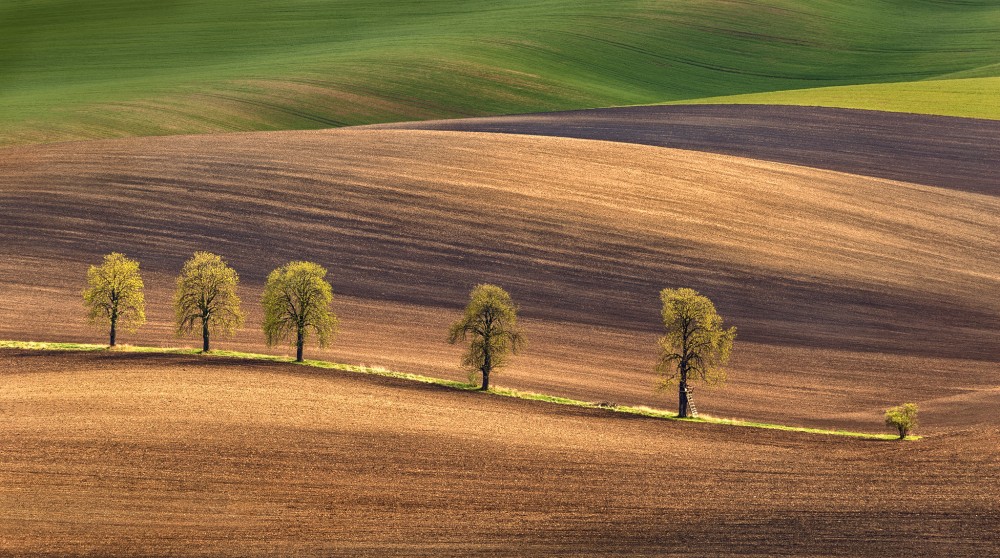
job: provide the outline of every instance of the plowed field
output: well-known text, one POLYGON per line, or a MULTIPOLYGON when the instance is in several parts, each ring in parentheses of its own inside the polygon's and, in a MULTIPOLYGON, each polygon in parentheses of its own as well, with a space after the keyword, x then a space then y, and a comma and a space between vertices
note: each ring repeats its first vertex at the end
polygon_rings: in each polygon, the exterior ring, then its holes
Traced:
POLYGON ((494 380, 501 385, 596 401, 673 407, 676 395, 653 392, 660 288, 689 285, 709 296, 739 333, 727 388, 696 394, 704 414, 798 425, 882 432, 881 409, 908 400, 921 405, 921 441, 896 443, 647 419, 288 365, 147 354, 0 352, 0 555, 492 555, 986 556, 1000 553, 998 378, 1000 355, 1000 198, 977 187, 939 187, 722 155, 601 141, 483 133, 398 130, 342 130, 136 139, 34 146, 0 151, 0 339, 100 342, 106 334, 86 327, 79 298, 87 267, 112 249, 140 259, 147 286, 147 327, 119 338, 124 343, 175 346, 200 342, 173 338, 170 305, 174 275, 194 250, 215 250, 240 271, 248 328, 215 347, 287 353, 262 346, 257 303, 266 273, 290 259, 311 259, 329 268, 342 329, 330 351, 307 346, 307 356, 459 379, 459 350, 443 341, 474 283, 497 282, 519 302, 530 345, 494 380))
POLYGON ((378 125, 375 129, 410 129, 506 133, 604 140, 702 151, 781 162, 1000 196, 996 175, 1000 170, 1000 122, 993 120, 831 108, 740 104, 736 105, 641 106, 378 125))
POLYGON ((876 442, 646 419, 461 392, 391 380, 289 366, 136 354, 52 354, 0 351, 0 448, 0 552, 12 555, 303 555, 522 556, 526 555, 749 556, 990 556, 1000 551, 995 534, 1000 525, 998 431, 962 431, 910 443, 876 442))
POLYGON ((104 141, 7 150, 0 162, 0 282, 4 288, 0 337, 99 342, 104 336, 83 323, 79 296, 87 266, 114 249, 139 259, 147 276, 150 323, 139 334, 121 337, 127 343, 174 345, 170 304, 173 277, 195 249, 220 252, 242 274, 249 327, 234 340, 216 346, 263 351, 257 302, 267 272, 290 259, 315 260, 330 269, 343 329, 332 351, 310 355, 457 378, 459 350, 444 343, 445 332, 474 284, 486 281, 502 284, 523 307, 530 347, 497 381, 501 384, 599 401, 672 405, 675 399, 653 393, 660 290, 668 286, 690 286, 715 299, 720 313, 740 329, 729 389, 699 393, 703 413, 799 424, 880 429, 880 409, 905 399, 926 405, 928 428, 993 421, 1000 340, 996 334, 1000 313, 1000 199, 992 196, 723 156, 617 143, 474 133, 348 130, 104 141))

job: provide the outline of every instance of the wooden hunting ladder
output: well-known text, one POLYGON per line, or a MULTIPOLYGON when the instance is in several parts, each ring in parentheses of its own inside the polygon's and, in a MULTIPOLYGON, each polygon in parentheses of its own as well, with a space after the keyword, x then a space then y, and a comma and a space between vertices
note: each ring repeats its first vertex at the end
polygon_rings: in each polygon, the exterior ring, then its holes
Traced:
POLYGON ((698 418, 698 412, 693 401, 693 393, 691 389, 685 386, 685 389, 689 411, 690 416, 693 418, 698 418))

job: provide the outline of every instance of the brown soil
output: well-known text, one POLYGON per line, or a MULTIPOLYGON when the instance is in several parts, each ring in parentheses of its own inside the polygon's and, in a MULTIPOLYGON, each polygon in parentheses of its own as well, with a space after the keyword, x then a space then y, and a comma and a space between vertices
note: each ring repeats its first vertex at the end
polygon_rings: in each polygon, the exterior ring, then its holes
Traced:
POLYGON ((263 555, 554 556, 622 555, 649 556, 990 556, 1000 552, 996 531, 1000 526, 1000 432, 997 428, 951 433, 909 443, 876 442, 646 419, 454 391, 393 380, 275 364, 232 362, 193 357, 129 354, 53 354, 0 350, 0 503, 0 555, 137 555, 246 556, 263 555))
POLYGON ((616 141, 711 152, 788 163, 995 195, 1000 195, 996 177, 1000 171, 1000 121, 833 108, 760 105, 695 105, 691 106, 639 106, 520 115, 378 125, 370 128, 494 132, 616 141))
POLYGON ((0 232, 1 338, 102 342, 104 334, 85 326, 79 298, 87 265, 115 249, 141 260, 146 277, 149 324, 125 343, 198 346, 197 339, 180 342, 172 337, 170 304, 173 276, 193 251, 207 249, 223 254, 242 275, 249 326, 235 339, 215 347, 266 351, 257 329, 259 289, 268 271, 291 259, 312 259, 330 268, 343 330, 332 351, 307 355, 447 377, 465 377, 457 368, 459 349, 443 343, 447 324, 457 316, 472 285, 485 281, 501 283, 522 304, 530 348, 496 379, 500 384, 599 401, 672 406, 676 395, 653 392, 660 288, 687 285, 709 295, 740 332, 728 389, 698 393, 701 412, 784 423, 880 430, 880 409, 907 399, 925 406, 927 431, 995 421, 1000 314, 1000 201, 994 197, 709 154, 603 142, 471 133, 342 130, 338 131, 131 139, 6 150, 0 164, 0 232))
POLYGON ((0 554, 75 555, 445 555, 990 555, 998 552, 997 370, 1000 359, 1000 197, 703 153, 595 141, 470 133, 344 130, 88 142, 0 151, 0 338, 100 342, 104 334, 84 325, 79 297, 86 268, 110 250, 124 251, 144 265, 150 324, 123 342, 162 345, 199 344, 172 338, 170 302, 173 277, 191 251, 209 249, 224 255, 241 272, 248 328, 217 347, 263 351, 257 302, 266 272, 291 259, 312 259, 330 268, 343 328, 331 351, 308 348, 306 355, 455 378, 460 349, 443 343, 444 332, 476 282, 497 281, 521 303, 530 345, 496 381, 503 385, 599 401, 672 406, 676 397, 653 392, 659 288, 689 285, 709 295, 740 332, 727 389, 697 393, 702 412, 792 424, 881 431, 880 409, 906 400, 920 403, 925 440, 902 444, 657 421, 301 368, 136 354, 52 354, 0 350, 0 554))

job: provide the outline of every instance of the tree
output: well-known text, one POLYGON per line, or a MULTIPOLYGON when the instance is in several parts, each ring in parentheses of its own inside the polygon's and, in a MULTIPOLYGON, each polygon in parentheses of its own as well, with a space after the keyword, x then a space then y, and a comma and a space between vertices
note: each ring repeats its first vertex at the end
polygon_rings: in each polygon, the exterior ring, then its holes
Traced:
POLYGON ((479 284, 471 292, 469 301, 462 318, 450 325, 448 342, 452 344, 470 339, 470 345, 462 360, 462 365, 470 371, 470 378, 478 372, 482 375, 481 391, 489 390, 489 380, 491 372, 504 366, 508 359, 509 354, 516 354, 524 344, 524 337, 517 325, 517 310, 508 293, 498 286, 487 284, 479 284))
POLYGON ((899 439, 904 439, 909 433, 913 429, 917 426, 917 405, 913 403, 904 403, 902 405, 890 408, 885 411, 885 422, 886 426, 896 429, 899 435, 899 439))
POLYGON ((220 256, 207 252, 196 252, 193 257, 186 261, 177 280, 174 301, 177 335, 189 334, 200 328, 203 341, 203 352, 210 351, 210 334, 229 335, 241 327, 243 323, 243 316, 240 310, 240 300, 237 294, 239 278, 235 270, 228 266, 220 256))
POLYGON ((723 329, 723 320, 718 314, 713 304, 708 298, 689 288, 663 289, 660 294, 663 305, 662 319, 667 333, 659 339, 660 353, 657 371, 661 376, 663 388, 670 387, 676 379, 679 385, 679 417, 687 417, 690 413, 688 398, 688 382, 701 380, 710 385, 722 384, 726 380, 725 365, 728 361, 736 334, 736 328, 723 329))
POLYGON ((139 263, 119 253, 112 253, 105 256, 101 266, 91 265, 87 274, 88 287, 83 291, 84 304, 87 309, 87 317, 89 322, 100 327, 110 327, 109 344, 113 348, 116 344, 117 331, 119 327, 132 332, 145 323, 143 283, 139 270, 139 263))
POLYGON ((293 261, 272 271, 267 279, 262 299, 264 313, 263 328, 268 346, 293 339, 297 349, 296 362, 303 361, 303 347, 310 330, 316 333, 321 347, 326 347, 335 333, 338 321, 335 315, 330 309, 333 297, 331 285, 324 279, 328 270, 312 262, 293 261))

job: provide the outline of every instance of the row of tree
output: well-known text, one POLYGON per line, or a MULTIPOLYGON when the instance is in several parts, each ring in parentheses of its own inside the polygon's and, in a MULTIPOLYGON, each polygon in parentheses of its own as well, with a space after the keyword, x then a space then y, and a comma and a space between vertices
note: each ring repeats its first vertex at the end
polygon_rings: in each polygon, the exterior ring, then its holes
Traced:
MULTIPOLYGON (((264 314, 262 328, 269 346, 290 340, 296 345, 296 361, 303 361, 303 347, 311 332, 317 336, 320 346, 327 346, 335 333, 338 321, 331 308, 333 298, 331 285, 324 279, 328 271, 313 262, 292 261, 272 271, 267 278, 261 302, 264 314)), ((201 333, 204 351, 208 353, 212 336, 228 336, 242 327, 244 322, 238 294, 239 276, 220 256, 207 252, 197 252, 185 262, 177 279, 174 297, 176 332, 179 336, 201 333)), ((133 331, 145 323, 144 284, 140 274, 139 263, 119 253, 107 254, 101 265, 90 265, 83 297, 88 319, 94 324, 109 328, 109 345, 116 346, 118 330, 133 331)))
MULTIPOLYGON (((659 341, 660 354, 657 367, 664 387, 678 385, 680 417, 690 416, 689 381, 703 381, 714 385, 726 380, 724 367, 730 356, 736 333, 735 327, 725 328, 712 302, 692 289, 665 289, 660 293, 665 334, 659 341)), ((261 301, 264 316, 261 324, 268 346, 290 341, 296 348, 296 361, 303 361, 303 348, 310 335, 315 334, 321 347, 328 345, 337 329, 338 320, 331 308, 333 296, 324 268, 312 262, 292 261, 272 271, 266 281, 261 301)), ((174 300, 176 331, 178 336, 201 334, 204 352, 210 351, 210 340, 215 336, 229 336, 245 324, 238 295, 239 275, 220 256, 207 252, 196 252, 183 266, 177 279, 174 300)), ((504 366, 524 345, 525 337, 517 323, 517 306, 505 290, 495 285, 481 284, 473 289, 462 317, 449 327, 449 343, 468 342, 468 348, 462 359, 462 366, 472 374, 482 376, 481 390, 488 390, 492 372, 504 366)), ((118 328, 133 332, 145 322, 144 286, 138 262, 118 253, 106 255, 102 264, 90 266, 83 297, 90 322, 109 329, 110 346, 115 346, 118 328)))

